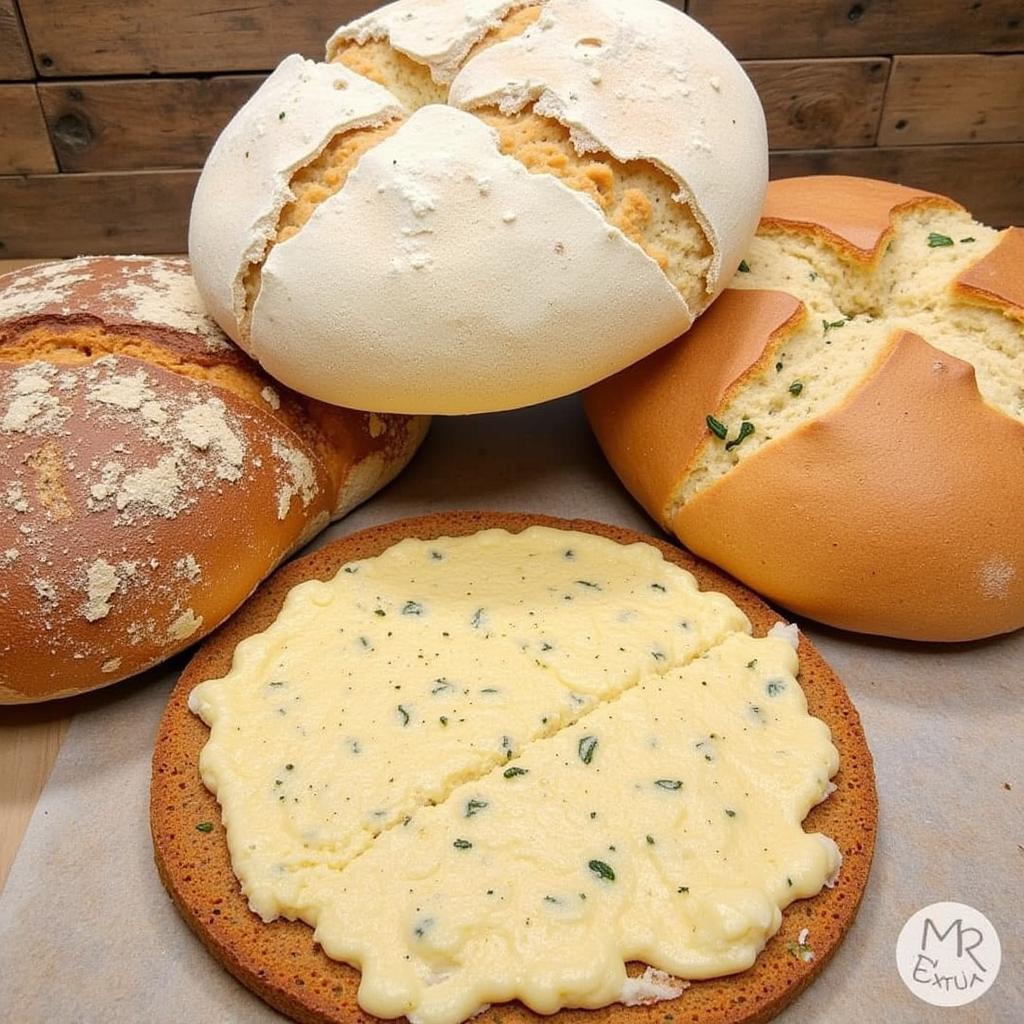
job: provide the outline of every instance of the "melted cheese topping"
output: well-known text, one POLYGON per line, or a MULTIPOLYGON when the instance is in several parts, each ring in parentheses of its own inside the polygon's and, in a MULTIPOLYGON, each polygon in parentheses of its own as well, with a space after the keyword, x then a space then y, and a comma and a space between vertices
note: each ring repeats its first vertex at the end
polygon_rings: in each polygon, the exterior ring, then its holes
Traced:
POLYGON ((799 822, 827 793, 839 760, 825 725, 807 713, 792 646, 783 638, 752 639, 746 617, 723 595, 699 592, 693 579, 646 544, 625 546, 591 535, 535 527, 516 535, 490 530, 465 538, 401 542, 377 558, 349 564, 330 582, 311 581, 293 589, 273 626, 239 645, 230 675, 196 687, 189 704, 212 729, 200 763, 203 779, 221 803, 233 865, 253 909, 267 920, 281 915, 309 922, 327 954, 362 969, 359 1003, 371 1014, 437 1024, 456 1024, 489 1003, 519 999, 538 1012, 607 1005, 629 991, 624 964, 637 959, 682 978, 704 978, 745 970, 781 922, 781 909, 795 898, 813 895, 839 868, 839 853, 831 839, 804 833, 799 822))

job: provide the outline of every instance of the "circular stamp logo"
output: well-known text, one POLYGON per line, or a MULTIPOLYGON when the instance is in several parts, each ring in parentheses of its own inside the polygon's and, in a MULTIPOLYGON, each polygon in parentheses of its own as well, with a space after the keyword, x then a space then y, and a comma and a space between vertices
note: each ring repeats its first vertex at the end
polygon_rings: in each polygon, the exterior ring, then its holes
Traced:
POLYGON ((970 906, 955 902, 939 902, 924 908, 911 916, 901 931, 896 944, 896 961, 901 978, 909 990, 920 999, 934 1006, 953 1007, 969 1004, 985 993, 995 981, 1001 965, 1001 944, 995 928, 984 914, 970 906))

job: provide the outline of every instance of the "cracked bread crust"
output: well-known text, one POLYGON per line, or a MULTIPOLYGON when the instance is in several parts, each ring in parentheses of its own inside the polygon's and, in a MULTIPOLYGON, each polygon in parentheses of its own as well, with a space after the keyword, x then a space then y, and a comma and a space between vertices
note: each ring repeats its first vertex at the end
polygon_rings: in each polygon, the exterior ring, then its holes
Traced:
POLYGON ((811 178, 771 184, 765 225, 722 301, 681 341, 591 390, 586 399, 590 421, 607 456, 627 487, 661 523, 696 551, 795 612, 847 629, 922 640, 956 641, 983 637, 1024 627, 1024 524, 1017 513, 1024 498, 1024 340, 1020 315, 1019 228, 1000 233, 976 222, 954 201, 882 182, 864 181, 864 207, 856 205, 856 179, 811 178), (726 337, 736 344, 736 363, 723 366, 718 354, 726 337), (713 435, 709 415, 725 438, 713 435))
MULTIPOLYGON (((725 49, 685 16, 653 0, 532 3, 484 0, 468 10, 453 0, 398 1, 339 29, 328 45, 325 65, 288 58, 225 130, 204 170, 193 211, 190 245, 200 287, 224 328, 274 375, 293 388, 337 404, 404 412, 466 413, 522 406, 577 390, 640 357, 686 329, 722 287, 722 270, 751 235, 766 174, 764 120, 751 85, 725 49), (453 177, 420 114, 445 105, 496 129, 501 156, 563 186, 561 193, 529 183, 507 189, 501 210, 467 210, 458 232, 435 212, 463 204, 459 188, 468 174, 486 197, 491 177, 512 178, 511 169, 497 170, 491 147, 478 138, 453 177), (564 330, 547 329, 548 372, 536 372, 531 340, 523 340, 521 366, 509 365, 524 331, 543 329, 541 313, 575 327, 567 348, 564 330), (646 88, 641 129, 614 129, 621 153, 588 127, 595 110, 603 129, 629 118, 625 102, 646 88), (356 236, 388 287, 378 293, 341 254, 356 236), (402 219, 367 192, 371 174, 382 195, 398 191, 417 219, 402 219), (311 289, 290 278, 304 262, 316 262, 333 286, 311 289), (483 359, 461 358, 474 337, 489 337, 496 356, 489 371, 483 359), (405 162, 370 160, 381 144, 404 139, 405 162), (539 53, 536 95, 520 96, 519 76, 539 53), (395 304, 423 283, 432 282, 409 315, 395 304), (524 238, 518 246, 504 247, 495 223, 509 225, 524 238), (586 293, 596 313, 581 320, 569 295, 586 293), (516 96, 477 90, 495 72, 516 96), (664 144, 667 112, 681 121, 680 139, 664 144), (592 272, 571 280, 585 252, 594 254, 592 272), (547 283, 562 282, 539 295, 526 266, 547 283), (454 385, 431 394, 436 379, 455 374, 454 385), (552 237, 554 225, 573 225, 572 237, 552 237), (234 250, 243 264, 228 288, 234 250), (566 87, 566 68, 586 80, 566 87), (566 212, 570 196, 581 202, 582 212, 566 212), (630 316, 616 316, 612 303, 630 307, 630 316), (324 352, 331 356, 326 366, 313 366, 324 352), (390 372, 372 371, 383 358, 390 372), (631 61, 625 80, 618 66, 631 61)), ((455 128, 434 118, 430 132, 455 128)))
MULTIPOLYGON (((695 574, 702 589, 720 590, 737 603, 752 621, 755 635, 762 636, 779 618, 741 586, 678 549, 629 530, 594 523, 528 515, 462 512, 395 522, 344 538, 281 570, 193 659, 173 692, 162 720, 153 760, 151 821, 157 865, 162 879, 182 915, 219 963, 269 1004, 301 1022, 372 1022, 355 1001, 359 973, 326 957, 312 941, 312 930, 302 923, 281 921, 265 924, 249 911, 232 871, 215 798, 202 786, 197 761, 209 730, 188 710, 188 694, 200 681, 225 675, 238 642, 271 624, 290 588, 307 579, 330 579, 346 562, 374 556, 405 537, 462 536, 492 527, 517 532, 534 525, 591 532, 625 544, 643 542, 656 547, 666 559, 695 574), (206 821, 213 826, 208 832, 195 827, 206 821)), ((689 985, 680 998, 652 1006, 613 1006, 597 1011, 562 1010, 558 1019, 581 1024, 620 1021, 653 1024, 691 1015, 710 1024, 756 1024, 770 1019, 802 991, 825 965, 851 924, 868 877, 877 823, 877 804, 871 760, 857 714, 840 682, 806 640, 800 639, 800 679, 811 713, 825 721, 842 756, 836 791, 806 818, 807 827, 835 837, 845 858, 836 887, 786 909, 782 927, 747 973, 689 985), (807 961, 793 952, 803 929, 808 928, 815 958, 807 961)), ((536 1016, 516 1003, 486 1011, 482 1020, 533 1021, 536 1016)), ((638 974, 643 966, 634 963, 629 973, 638 974)))
POLYGON ((201 310, 185 259, 86 258, 22 270, 0 279, 0 704, 52 699, 107 685, 144 670, 203 637, 236 608, 267 573, 322 528, 385 482, 409 460, 425 431, 425 422, 331 408, 279 387, 228 341, 201 310))

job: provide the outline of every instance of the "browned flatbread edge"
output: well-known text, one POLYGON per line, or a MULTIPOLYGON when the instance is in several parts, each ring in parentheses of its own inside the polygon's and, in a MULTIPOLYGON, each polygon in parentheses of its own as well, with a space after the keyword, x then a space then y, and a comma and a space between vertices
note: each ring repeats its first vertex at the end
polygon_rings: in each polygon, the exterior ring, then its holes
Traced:
MULTIPOLYGON (((283 567, 264 584, 242 609, 204 643, 178 680, 161 721, 153 758, 151 789, 151 825, 156 863, 161 879, 185 920, 220 964, 267 1003, 302 1024, 375 1024, 357 1003, 358 971, 328 958, 313 941, 313 930, 303 923, 280 920, 266 925, 249 910, 232 870, 216 798, 201 783, 197 761, 209 731, 187 706, 188 693, 202 680, 223 676, 230 668, 236 644, 271 625, 291 587, 311 578, 330 579, 347 562, 377 555, 400 539, 467 535, 489 527, 519 532, 533 525, 589 532, 622 543, 645 542, 659 549, 666 559, 694 574, 701 587, 727 594, 749 617, 758 636, 781 618, 744 586, 678 548, 628 529, 587 521, 518 513, 450 512, 392 522, 352 534, 283 567), (210 822, 212 831, 199 831, 197 824, 210 822)), ((807 639, 800 636, 800 680, 811 712, 828 724, 842 760, 832 797, 811 811, 804 824, 808 831, 822 831, 836 840, 845 858, 837 885, 811 899, 797 901, 784 912, 782 925, 750 970, 730 977, 692 983, 678 999, 647 1006, 560 1011, 559 1024, 756 1024, 770 1020, 802 992, 831 958, 853 921, 867 883, 876 836, 878 807, 872 760, 856 709, 839 679, 807 639), (808 963, 797 955, 794 944, 805 927, 815 958, 808 963)), ((482 1024, 535 1024, 543 1019, 520 1003, 496 1005, 477 1018, 482 1024)), ((643 965, 633 964, 629 973, 638 974, 643 965)))

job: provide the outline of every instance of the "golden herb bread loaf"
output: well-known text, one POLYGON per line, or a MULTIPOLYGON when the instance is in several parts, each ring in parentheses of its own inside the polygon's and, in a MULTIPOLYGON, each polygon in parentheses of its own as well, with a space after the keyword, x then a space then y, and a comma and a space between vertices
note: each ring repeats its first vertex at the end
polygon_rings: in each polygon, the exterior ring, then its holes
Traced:
POLYGON ((324 405, 277 386, 205 316, 185 259, 85 258, 26 269, 0 278, 0 703, 39 701, 101 687, 150 667, 202 637, 228 616, 282 559, 391 479, 411 457, 427 429, 423 419, 361 413, 324 405))
MULTIPOLYGON (((465 614, 479 598, 488 604, 472 620, 485 626, 481 644, 503 651, 505 642, 515 646, 522 634, 505 635, 510 621, 517 621, 516 576, 502 557, 510 541, 490 537, 492 558, 480 562, 482 572, 492 571, 495 579, 468 586, 470 594, 462 594, 463 576, 457 595, 442 608, 435 608, 428 594, 417 592, 423 603, 391 603, 391 597, 408 598, 410 591, 402 585, 393 591, 377 577, 369 578, 365 562, 398 545, 409 554, 407 564, 416 572, 426 563, 431 580, 449 564, 450 551, 439 538, 459 538, 489 530, 521 535, 535 527, 577 532, 570 551, 554 548, 564 569, 555 574, 563 584, 579 571, 604 571, 589 560, 590 547, 579 533, 626 546, 645 545, 644 576, 626 582, 630 589, 632 614, 599 630, 602 640, 596 648, 556 642, 548 655, 541 646, 526 645, 529 656, 558 658, 560 685, 580 691, 574 712, 556 712, 557 724, 531 718, 527 728, 556 742, 564 738, 570 749, 568 759, 579 772, 594 770, 593 780, 599 789, 616 788, 611 757, 614 737, 636 735, 638 717, 626 708, 637 688, 606 695, 606 700, 587 704, 585 694, 595 695, 579 676, 602 672, 600 657, 616 659, 609 637, 643 655, 650 637, 643 610, 656 587, 646 581, 664 578, 668 586, 658 591, 677 616, 686 614, 688 622, 695 608, 675 585, 680 568, 693 574, 700 589, 720 592, 716 595, 698 595, 691 589, 694 600, 712 602, 727 615, 720 623, 728 632, 745 614, 756 636, 777 635, 781 624, 777 615, 741 585, 677 548, 629 530, 586 521, 513 514, 458 512, 390 523, 346 537, 284 567, 267 582, 244 608, 204 644, 182 675, 162 719, 154 753, 151 795, 151 822, 156 860, 161 878, 187 922, 219 962, 258 995, 294 1019, 318 1024, 374 1021, 356 1000, 361 978, 355 969, 327 956, 314 937, 313 928, 299 920, 260 920, 267 907, 250 907, 246 896, 254 897, 254 888, 243 890, 232 869, 232 857, 242 863, 281 832, 300 850, 278 862, 274 873, 284 887, 293 887, 303 907, 296 914, 309 921, 314 879, 302 873, 306 868, 338 870, 354 852, 341 841, 336 814, 318 815, 329 804, 337 809, 353 798, 359 805, 356 815, 382 797, 363 759, 348 754, 391 757, 388 782, 403 787, 415 781, 418 807, 407 807, 403 820, 391 793, 386 801, 389 812, 399 813, 390 823, 373 825, 373 848, 401 834, 419 832, 423 816, 450 809, 461 831, 500 811, 504 796, 463 806, 451 784, 491 776, 494 786, 505 788, 514 803, 529 781, 541 774, 538 748, 549 741, 542 739, 531 741, 518 730, 523 723, 488 719, 490 700, 501 701, 498 663, 481 662, 482 678, 471 672, 452 677, 460 686, 452 687, 446 679, 429 679, 442 670, 431 643, 419 629, 428 626, 434 612, 465 614), (384 718, 375 733, 359 732, 356 722, 363 704, 353 708, 352 671, 362 679, 360 646, 353 643, 346 657, 331 656, 333 685, 327 711, 313 698, 295 702, 298 692, 289 688, 303 671, 294 663, 307 649, 301 640, 283 650, 274 641, 262 646, 287 599, 289 609, 302 608, 304 595, 317 594, 315 601, 323 614, 330 603, 312 581, 329 581, 336 576, 367 599, 362 607, 374 625, 364 624, 355 612, 342 616, 350 635, 369 630, 383 657, 393 658, 398 654, 386 638, 402 623, 409 624, 419 641, 418 668, 405 674, 380 697, 382 705, 404 702, 395 719, 384 718), (250 845, 239 836, 244 824, 236 809, 225 831, 216 797, 202 782, 214 778, 213 761, 204 747, 211 739, 210 730, 190 708, 200 711, 213 697, 207 684, 237 670, 243 662, 251 665, 253 656, 270 673, 268 682, 253 677, 243 686, 254 702, 244 721, 218 719, 213 726, 233 733, 232 724, 259 729, 266 715, 287 734, 298 727, 305 734, 347 737, 337 744, 348 767, 329 776, 331 799, 322 802, 308 764, 293 748, 286 757, 270 743, 270 776, 250 775, 257 757, 231 760, 239 772, 250 777, 246 792, 270 794, 271 805, 250 845), (437 725, 437 747, 451 757, 452 733, 458 731, 471 739, 472 758, 462 761, 459 775, 443 790, 435 788, 442 755, 425 764, 423 755, 402 757, 409 744, 418 751, 417 739, 403 728, 428 731, 436 713, 446 711, 453 716, 437 725), (480 690, 479 702, 463 705, 466 717, 458 717, 444 705, 483 679, 491 689, 480 690), (581 715, 580 727, 594 734, 577 749, 571 721, 581 715), (490 726, 517 735, 501 739, 500 755, 487 759, 497 747, 490 726), (596 720, 611 712, 615 727, 604 734, 596 720), (391 738, 394 730, 409 737, 406 745, 396 745, 391 738), (429 684, 427 693, 417 693, 420 675, 429 684), (285 823, 303 818, 301 829, 285 823), (437 544, 415 545, 409 537, 437 544), (320 725, 310 714, 315 706, 320 725), (506 606, 498 595, 509 597, 506 606), (364 787, 374 792, 367 799, 364 787)), ((842 866, 832 884, 811 898, 792 899, 794 888, 784 900, 786 908, 777 929, 751 967, 731 976, 694 980, 689 985, 633 962, 617 1003, 592 1010, 566 1009, 558 1017, 578 1024, 616 1022, 643 1024, 697 1020, 711 1024, 755 1024, 769 1020, 805 988, 829 960, 853 921, 868 878, 877 826, 877 804, 871 757, 857 713, 840 681, 805 637, 799 639, 799 692, 785 691, 801 701, 806 697, 806 710, 826 724, 839 755, 839 769, 830 787, 823 778, 809 789, 827 798, 813 807, 803 824, 808 833, 820 832, 834 840, 842 854, 842 866)), ((676 839, 695 848, 685 856, 697 857, 717 828, 692 809, 703 773, 734 762, 727 735, 721 734, 691 750, 686 731, 696 728, 691 717, 681 724, 669 710, 673 698, 666 692, 655 713, 688 749, 672 765, 672 772, 685 773, 686 783, 655 783, 656 791, 672 801, 672 790, 690 793, 685 808, 642 830, 658 834, 638 837, 637 847, 625 835, 602 856, 620 870, 614 884, 627 887, 632 876, 630 859, 643 860, 645 851, 666 850, 676 839)), ((591 618, 602 599, 602 582, 615 610, 623 597, 614 573, 576 582, 574 602, 566 605, 560 585, 528 609, 540 611, 541 630, 556 629, 552 617, 564 628, 568 616, 579 614, 590 631, 603 617, 591 618)), ((535 800, 514 835, 529 834, 533 818, 556 810, 568 821, 584 820, 601 831, 606 815, 611 829, 621 829, 630 816, 623 800, 599 815, 585 813, 591 802, 565 803, 566 791, 555 781, 543 800, 535 800)), ((479 919, 492 933, 502 961, 541 949, 537 928, 518 918, 513 929, 496 908, 479 919)), ((468 841, 439 854, 426 843, 405 861, 426 878, 439 859, 466 856, 463 886, 449 897, 453 913, 468 898, 481 868, 468 841)), ((732 695, 714 689, 722 680, 716 675, 715 662, 699 655, 700 646, 689 647, 699 633, 714 648, 715 637, 692 620, 693 631, 678 646, 678 637, 667 638, 662 654, 671 660, 688 647, 694 659, 689 669, 704 668, 714 703, 719 693, 726 704, 732 695)), ((439 985, 462 968, 460 938, 452 934, 450 947, 436 950, 436 972, 427 974, 427 986, 439 985)), ((742 747, 759 742, 748 729, 758 708, 723 713, 729 736, 742 747)), ((498 858, 497 873, 511 889, 531 891, 523 872, 504 868, 500 858, 511 854, 512 840, 489 848, 486 855, 498 858)), ((393 908, 387 906, 379 915, 350 923, 353 936, 366 927, 382 931, 385 942, 392 933, 399 957, 412 928, 399 934, 382 923, 393 908)), ((482 1021, 526 1022, 537 1018, 525 1005, 517 1002, 484 1010, 482 1021)), ((594 866, 560 880, 571 891, 609 883, 610 865, 594 862, 606 871, 595 881, 594 866)), ((737 919, 719 907, 709 907, 705 926, 714 931, 714 920, 734 929, 731 936, 738 944, 747 939, 737 919)), ((665 861, 664 872, 673 882, 666 901, 700 899, 699 883, 691 894, 665 861)), ((790 783, 802 771, 797 767, 801 751, 789 749, 775 752, 775 767, 785 763, 790 783)), ((755 769, 746 784, 755 803, 768 804, 772 799, 755 769)), ((520 701, 533 712, 535 696, 517 675, 510 683, 520 701)), ((656 955, 658 944, 647 931, 637 942, 637 960, 656 955)), ((758 834, 753 851, 744 847, 740 857, 757 856, 771 839, 770 829, 758 834)), ((570 841, 555 827, 552 841, 580 855, 587 845, 570 841)), ((735 888, 725 902, 739 894, 740 903, 749 910, 750 892, 729 873, 735 888)), ((662 749, 651 731, 642 731, 636 748, 662 749)), ((779 679, 768 684, 758 702, 771 701, 784 683, 779 679)), ((707 792, 724 792, 725 778, 717 774, 708 777, 707 792)), ((543 837, 530 853, 540 865, 549 860, 543 837)), ((600 564, 618 568, 632 564, 625 552, 600 564)), ((338 629, 316 651, 339 651, 338 629)), ((709 861, 718 853, 737 854, 732 839, 721 839, 727 850, 709 851, 709 861)), ((557 909, 557 899, 546 911, 575 921, 574 911, 557 909)), ((755 659, 738 670, 749 676, 763 669, 755 659)), ((614 979, 621 980, 621 956, 615 968, 598 961, 614 979)), ((458 626, 455 632, 439 634, 457 644, 466 639, 458 626)), ((393 973, 377 971, 376 982, 389 982, 393 973)), ((636 883, 637 901, 652 898, 636 883)), ((378 901, 389 902, 388 894, 372 887, 378 901)), ((678 620, 669 615, 664 624, 678 631, 678 620)), ((675 677, 681 690, 687 690, 686 674, 675 677)), ((392 898, 395 905, 411 899, 403 893, 392 898)), ((782 893, 793 884, 793 879, 782 879, 782 893)), ((592 889, 590 908, 602 898, 592 889)), ((698 696, 703 692, 696 676, 692 680, 698 696)), ((470 832, 479 847, 484 845, 480 834, 470 832)), ((226 808, 232 804, 226 787, 223 791, 226 808)), ((656 889, 667 883, 664 876, 653 883, 656 889)), ((537 976, 558 983, 542 969, 537 976)), ((641 803, 649 797, 636 792, 635 801, 641 803)), ((787 870, 771 857, 774 870, 787 870)), ((395 881, 382 879, 382 891, 395 881)), ((548 579, 548 564, 538 555, 548 579)), ((425 577, 420 577, 420 586, 430 589, 425 577)), ((380 820, 376 814, 367 817, 367 823, 380 820)), ((656 675, 673 671, 659 666, 656 675)), ((377 697, 365 699, 376 707, 377 697)), ((318 935, 327 947, 327 935, 318 935)), ((796 633, 790 626, 782 634, 796 633)))
POLYGON ((614 470, 650 514, 696 552, 797 613, 850 630, 921 640, 967 641, 1024 626, 1024 230, 987 228, 949 198, 893 184, 856 178, 822 176, 771 182, 758 235, 720 302, 683 339, 589 391, 586 402, 590 422, 614 470))
POLYGON ((353 407, 412 413, 466 413, 518 407, 579 390, 647 354, 684 331, 723 288, 754 233, 767 179, 766 129, 757 94, 736 60, 696 22, 659 0, 486 0, 398 0, 338 30, 329 42, 325 64, 289 56, 225 129, 206 163, 193 203, 189 246, 199 289, 220 326, 277 378, 310 396, 353 407))

